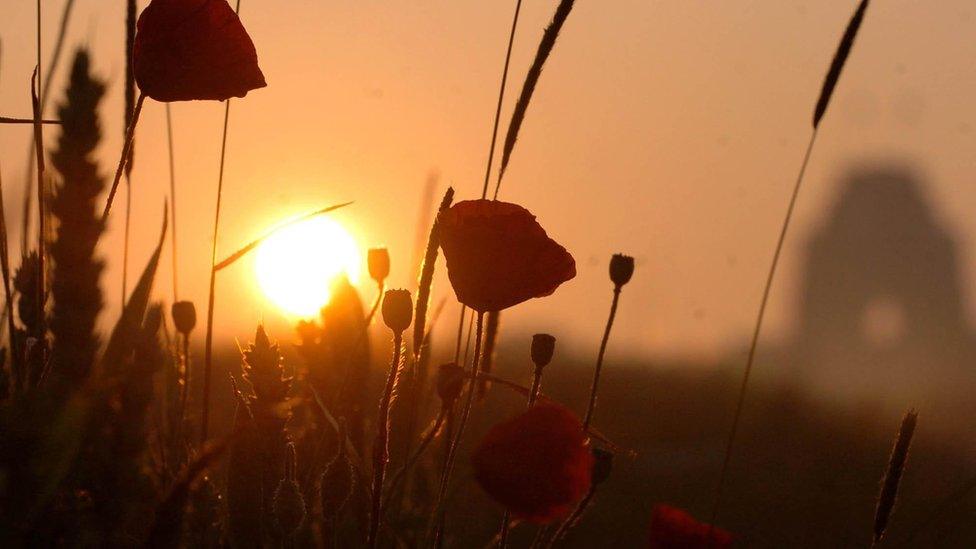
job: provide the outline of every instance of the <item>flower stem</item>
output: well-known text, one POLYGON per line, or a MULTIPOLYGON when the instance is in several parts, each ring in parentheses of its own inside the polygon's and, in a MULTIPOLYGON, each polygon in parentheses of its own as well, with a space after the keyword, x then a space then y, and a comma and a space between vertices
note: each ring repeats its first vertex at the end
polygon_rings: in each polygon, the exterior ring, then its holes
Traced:
POLYGON ((808 163, 816 140, 818 130, 814 129, 810 137, 793 189, 777 242, 770 268, 768 272, 753 332, 750 346, 731 427, 727 441, 719 479, 715 491, 709 524, 714 524, 720 507, 737 432, 746 395, 748 383, 753 365, 766 309, 777 267, 808 163))
POLYGON ((613 297, 610 311, 601 342, 591 388, 589 402, 586 413, 584 417, 583 426, 584 431, 588 430, 595 409, 602 366, 609 337, 615 317, 621 291, 621 286, 615 285, 613 292, 613 297))
POLYGON ((387 503, 393 496, 396 491, 399 484, 406 476, 410 469, 419 459, 441 431, 449 412, 449 406, 443 406, 433 424, 428 431, 424 434, 418 447, 414 452, 406 461, 402 468, 400 468, 392 478, 390 483, 389 494, 386 499, 387 503))
MULTIPOLYGON (((537 365, 534 370, 533 382, 529 392, 527 405, 530 409, 537 400, 540 391, 543 368, 537 365)), ((507 548, 510 526, 510 512, 506 509, 503 514, 502 522, 500 528, 498 537, 499 539, 498 548, 503 549, 507 548)))
POLYGON ((207 440, 208 436, 211 380, 212 367, 213 329, 216 272, 215 265, 222 197, 222 193, 226 155, 226 148, 231 101, 228 99, 225 103, 217 191, 214 220, 208 299, 207 324, 206 329, 202 409, 201 414, 201 431, 200 436, 201 444, 207 440))
POLYGON ((373 474, 371 496, 371 510, 367 541, 367 545, 371 548, 375 548, 378 543, 378 533, 383 502, 382 495, 386 466, 389 460, 389 432, 390 428, 389 419, 391 405, 394 397, 401 370, 400 363, 402 340, 402 332, 395 332, 394 337, 394 349, 385 389, 380 401, 376 436, 373 449, 373 474))
POLYGON ((591 484, 590 488, 585 496, 576 506, 573 511, 560 525, 548 542, 545 547, 551 547, 567 534, 569 530, 575 526, 587 509, 595 494, 596 490, 596 485, 591 484))
POLYGON ((171 242, 172 250, 172 273, 173 295, 173 302, 178 301, 178 263, 177 218, 175 160, 171 108, 169 103, 165 103, 165 110, 167 133, 170 193, 172 236, 171 242))
POLYGON ((434 544, 438 546, 442 533, 442 525, 444 517, 444 501, 449 483, 456 461, 457 452, 473 407, 474 395, 476 391, 478 371, 480 366, 484 313, 479 311, 477 315, 475 337, 475 346, 472 364, 472 376, 468 383, 468 389, 461 415, 459 419, 457 430, 453 438, 447 455, 444 472, 442 476, 434 509, 434 517, 437 522, 434 532, 434 544))

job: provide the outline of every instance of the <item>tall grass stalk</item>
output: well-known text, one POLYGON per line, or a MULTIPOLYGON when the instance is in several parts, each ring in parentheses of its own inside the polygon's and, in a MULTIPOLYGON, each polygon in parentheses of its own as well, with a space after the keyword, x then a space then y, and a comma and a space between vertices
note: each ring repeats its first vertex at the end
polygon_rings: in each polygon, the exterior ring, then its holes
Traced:
MULTIPOLYGON (((516 6, 512 22, 510 34, 507 48, 494 119, 488 159, 481 198, 485 199, 487 194, 498 131, 501 111, 503 103, 512 50, 519 17, 522 0, 518 0, 516 6)), ((495 194, 497 197, 497 190, 495 194)))
MULTIPOLYGON (((226 99, 221 144, 218 180, 215 209, 209 284, 207 319, 205 341, 205 354, 200 441, 205 442, 208 437, 209 415, 213 351, 213 322, 215 298, 215 286, 216 274, 215 267, 223 184, 226 153, 226 147, 230 113, 231 99, 226 99)), ((235 13, 239 15, 240 9, 240 0, 236 0, 235 13)))
POLYGON ((506 170, 528 107, 544 66, 555 44, 559 34, 574 5, 574 0, 561 0, 550 23, 544 31, 543 36, 538 47, 536 55, 528 72, 510 122, 503 147, 503 155, 493 198, 497 199, 500 185, 506 170))
MULTIPOLYGON (((33 142, 28 151, 24 199, 22 217, 21 249, 27 251, 29 244, 30 224, 33 194, 30 190, 32 185, 31 177, 34 172, 35 156, 33 142)), ((52 55, 42 80, 44 82, 50 82, 56 70, 60 60, 75 0, 66 0, 62 10, 58 33, 52 55)), ((49 97, 50 87, 39 86, 40 108, 43 115, 49 97)), ((38 18, 37 57, 38 67, 40 67, 41 56, 40 19, 41 14, 38 6, 38 18)))
POLYGON ((439 546, 442 533, 443 518, 445 510, 444 502, 449 484, 456 462, 456 457, 473 405, 481 359, 484 313, 479 311, 476 316, 475 341, 474 354, 472 358, 472 377, 468 383, 468 388, 456 431, 450 445, 445 462, 445 467, 440 481, 434 508, 433 518, 437 521, 434 531, 434 543, 439 546))
POLYGON ((171 107, 170 103, 165 103, 165 114, 167 134, 167 142, 171 211, 172 237, 171 243, 172 251, 172 272, 173 302, 178 302, 178 250, 177 227, 176 182, 175 167, 175 158, 171 107))
MULTIPOLYGON (((125 72, 123 128, 128 128, 131 124, 135 105, 136 89, 132 58, 136 28, 136 0, 126 0, 125 56, 126 63, 125 72)), ((134 148, 130 145, 125 167, 126 191, 126 198, 124 228, 122 276, 122 304, 126 297, 130 232, 132 197, 131 181, 134 156, 134 148)))
POLYGON ((826 111, 863 19, 869 0, 861 0, 860 4, 850 20, 839 43, 824 82, 814 110, 812 130, 793 188, 774 251, 773 258, 766 279, 760 304, 755 323, 732 423, 727 441, 719 479, 715 491, 709 523, 714 525, 721 503, 731 458, 745 400, 747 389, 757 350, 759 338, 775 274, 794 211, 797 200, 823 117, 826 111))
MULTIPOLYGON (((45 169, 43 135, 39 97, 40 93, 39 64, 34 71, 31 86, 31 96, 34 119, 34 135, 37 175, 37 192, 39 223, 38 228, 38 274, 36 311, 39 325, 39 337, 44 338, 46 333, 46 320, 44 311, 46 300, 46 209, 44 177, 45 169)), ((40 34, 40 1, 38 0, 38 34, 40 34)), ((38 37, 38 52, 40 52, 40 37, 38 37)))

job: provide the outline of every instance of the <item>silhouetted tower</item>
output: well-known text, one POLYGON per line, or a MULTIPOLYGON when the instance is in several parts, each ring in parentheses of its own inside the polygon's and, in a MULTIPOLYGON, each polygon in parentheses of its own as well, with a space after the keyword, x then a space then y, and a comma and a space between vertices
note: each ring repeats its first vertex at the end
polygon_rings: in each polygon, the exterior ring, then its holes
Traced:
POLYGON ((808 245, 801 289, 798 331, 791 354, 804 382, 835 396, 892 397, 920 404, 948 391, 971 391, 976 384, 976 347, 966 320, 961 296, 955 241, 941 226, 923 194, 921 184, 911 172, 890 166, 857 169, 849 173, 824 225, 813 236, 808 245))

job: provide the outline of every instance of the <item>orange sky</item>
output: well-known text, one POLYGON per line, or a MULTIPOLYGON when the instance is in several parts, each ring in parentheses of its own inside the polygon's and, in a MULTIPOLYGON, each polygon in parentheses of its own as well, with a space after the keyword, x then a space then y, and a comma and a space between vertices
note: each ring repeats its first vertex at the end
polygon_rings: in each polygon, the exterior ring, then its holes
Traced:
MULTIPOLYGON (((509 333, 551 331, 565 344, 590 352, 595 348, 611 295, 605 265, 612 252, 626 252, 639 258, 638 271, 625 293, 612 346, 620 353, 721 355, 748 333, 792 181, 809 134, 812 108, 836 42, 857 2, 743 1, 578 1, 537 89, 500 197, 527 206, 577 258, 580 275, 549 298, 522 305, 507 314, 509 333)), ((284 217, 330 203, 353 200, 357 203, 337 216, 364 247, 387 243, 394 258, 392 284, 408 285, 413 275, 408 266, 424 179, 433 168, 466 199, 479 195, 512 2, 406 1, 242 0, 242 19, 254 39, 269 86, 233 103, 219 256, 224 255, 284 217)), ((930 183, 927 191, 949 230, 958 233, 964 281, 976 280, 973 167, 976 72, 973 8, 964 0, 929 3, 891 0, 873 3, 822 129, 773 295, 767 333, 770 340, 789 329, 801 246, 837 193, 836 182, 847 166, 867 158, 913 164, 930 183)), ((222 109, 218 103, 175 104, 181 295, 204 305, 222 109)), ((123 1, 77 0, 67 43, 92 47, 97 71, 112 84, 104 109, 103 173, 110 177, 122 142, 123 1)), ((140 270, 154 241, 168 188, 163 105, 148 101, 139 127, 135 171, 133 270, 140 270)), ((6 0, 0 8, 0 113, 29 116, 28 82, 34 62, 34 1, 6 0)), ((277 310, 257 292, 251 264, 242 264, 220 277, 216 322, 224 334, 246 337, 257 320, 280 321, 277 310)), ((509 96, 514 98, 555 1, 525 3, 512 62, 509 96)), ((0 127, 0 161, 8 210, 19 210, 29 128, 0 127)), ((109 320, 117 315, 120 265, 115 261, 105 273, 109 320)), ((49 55, 62 2, 46 1, 44 44, 49 55)), ((122 217, 116 210, 102 256, 120 257, 122 217)), ((156 288, 160 298, 171 297, 170 260, 165 256, 156 288)), ((67 65, 64 61, 53 83, 58 100, 67 65)), ((453 329, 453 320, 443 321, 442 334, 453 329)), ((450 289, 438 278, 437 296, 450 289)), ((506 101, 503 129, 512 104, 506 101)))

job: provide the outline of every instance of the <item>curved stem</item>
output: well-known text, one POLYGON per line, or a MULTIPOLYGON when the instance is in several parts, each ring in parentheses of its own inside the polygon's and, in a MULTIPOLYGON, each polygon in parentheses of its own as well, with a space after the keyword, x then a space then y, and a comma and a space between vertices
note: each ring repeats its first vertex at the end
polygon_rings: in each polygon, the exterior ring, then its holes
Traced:
POLYGON ((411 467, 416 463, 433 441, 440 433, 447 417, 449 408, 446 406, 442 408, 430 429, 424 434, 418 447, 405 463, 395 474, 390 482, 389 493, 386 502, 392 497, 401 481, 405 478, 411 467))
POLYGON ((477 314, 475 338, 475 345, 472 369, 472 376, 468 383, 468 389, 465 401, 458 424, 457 431, 454 435, 448 452, 444 470, 439 487, 435 507, 434 519, 438 521, 434 531, 435 545, 439 544, 442 533, 442 524, 444 516, 444 501, 449 483, 456 461, 457 452, 472 410, 477 383, 477 377, 481 360, 481 352, 484 314, 480 310, 477 314))
POLYGON ((809 162, 818 131, 814 128, 809 141, 793 189, 777 242, 770 268, 768 272, 755 324, 732 423, 727 442, 719 479, 715 492, 709 524, 714 524, 720 505, 736 436, 746 395, 748 383, 753 365, 766 309, 777 267, 807 166, 809 162))
POLYGON ((596 490, 596 485, 591 485, 587 493, 574 509, 572 513, 562 522, 545 547, 551 547, 567 534, 569 530, 575 526, 587 509, 595 494, 596 490))
POLYGON ((378 541, 378 533, 383 502, 382 495, 386 466, 389 460, 389 419, 390 411, 401 369, 400 364, 402 341, 402 332, 395 332, 394 337, 394 349, 385 389, 380 401, 377 423, 377 431, 373 449, 373 474, 371 496, 371 510, 367 541, 367 545, 371 548, 376 548, 378 541))
POLYGON ((609 316, 606 324, 599 351, 590 393, 589 401, 583 424, 584 431, 588 430, 595 409, 599 383, 602 366, 609 337, 617 310, 621 288, 620 286, 615 286, 613 293, 613 297, 609 316))

